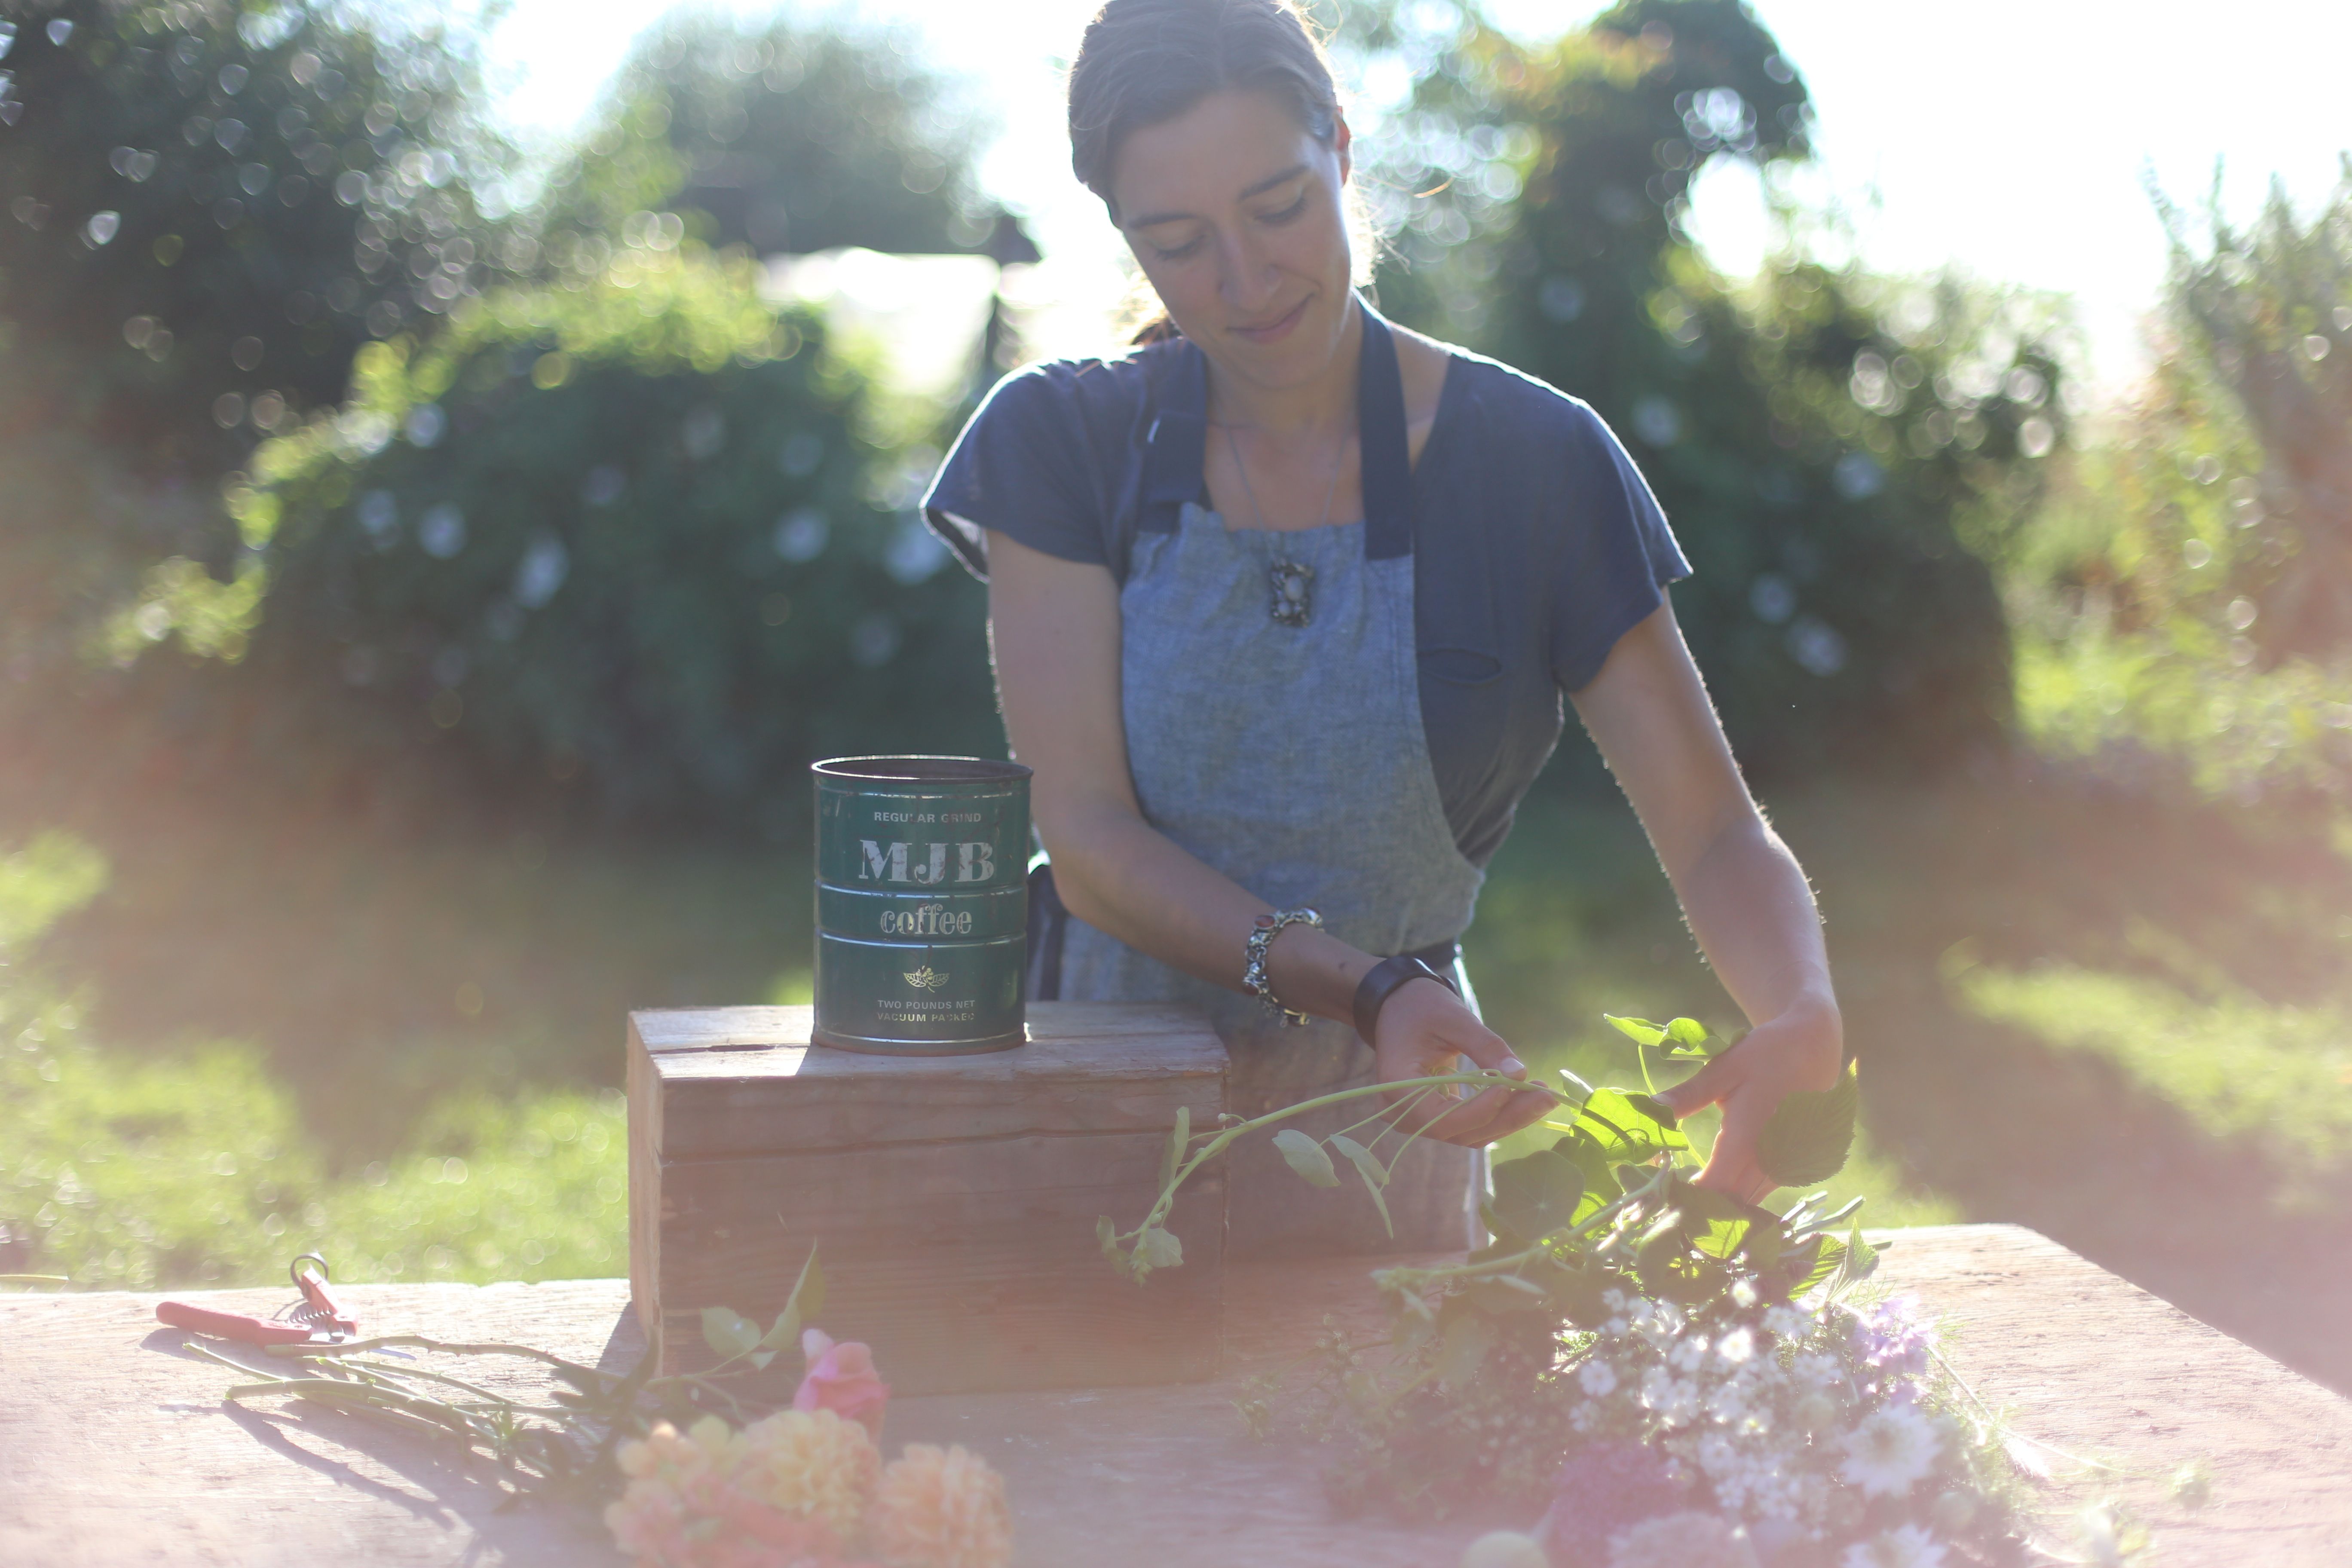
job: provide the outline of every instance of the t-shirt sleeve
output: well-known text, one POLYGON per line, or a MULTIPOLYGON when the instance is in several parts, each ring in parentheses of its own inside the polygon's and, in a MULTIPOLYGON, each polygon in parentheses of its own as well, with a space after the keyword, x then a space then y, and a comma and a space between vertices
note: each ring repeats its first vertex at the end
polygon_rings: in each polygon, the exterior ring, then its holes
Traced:
POLYGON ((1563 690, 1574 692, 1594 679, 1621 637, 1661 605, 1665 586, 1691 575, 1691 568, 1647 482, 1616 435, 1586 405, 1577 402, 1567 432, 1564 552, 1555 588, 1551 655, 1555 679, 1563 690))
POLYGON ((1008 376, 996 385, 970 419, 936 476, 922 505, 926 519, 975 576, 987 579, 986 531, 996 530, 1045 553, 1073 562, 1108 564, 1105 521, 1110 500, 1100 479, 1097 454, 1069 377, 1059 364, 1033 367, 1008 376))

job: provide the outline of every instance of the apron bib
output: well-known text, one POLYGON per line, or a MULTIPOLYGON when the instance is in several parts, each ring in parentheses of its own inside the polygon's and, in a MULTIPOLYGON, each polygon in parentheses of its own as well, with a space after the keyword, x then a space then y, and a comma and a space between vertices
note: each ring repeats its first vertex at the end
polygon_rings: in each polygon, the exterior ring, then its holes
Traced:
MULTIPOLYGON (((1460 855, 1438 794, 1420 710, 1408 491, 1391 481, 1408 469, 1401 392, 1388 329, 1366 309, 1360 416, 1368 518, 1380 517, 1404 552, 1372 559, 1367 521, 1280 532, 1232 530, 1197 501, 1182 503, 1173 531, 1139 533, 1121 591, 1123 717, 1132 779, 1145 820, 1180 847, 1279 909, 1311 904, 1341 940, 1378 955, 1453 942, 1469 924, 1484 873, 1460 855), (1305 626, 1282 625, 1270 613, 1269 569, 1276 557, 1312 568, 1312 611, 1305 626)), ((1483 1152, 1423 1141, 1409 1150, 1385 1191, 1394 1237, 1350 1173, 1339 1189, 1311 1188, 1287 1168, 1266 1135, 1245 1140, 1228 1153, 1229 1252, 1236 1258, 1276 1253, 1458 1249, 1474 1245, 1483 1152)), ((1060 995, 1070 999, 1186 1002, 1206 1011, 1231 1052, 1227 1108, 1244 1118, 1375 1079, 1373 1058, 1348 1026, 1319 1018, 1295 1029, 1265 1014, 1257 1000, 1181 973, 1070 917, 1060 958, 1060 995)), ((1379 1102, 1367 1098, 1291 1123, 1319 1136, 1370 1116, 1379 1102)))

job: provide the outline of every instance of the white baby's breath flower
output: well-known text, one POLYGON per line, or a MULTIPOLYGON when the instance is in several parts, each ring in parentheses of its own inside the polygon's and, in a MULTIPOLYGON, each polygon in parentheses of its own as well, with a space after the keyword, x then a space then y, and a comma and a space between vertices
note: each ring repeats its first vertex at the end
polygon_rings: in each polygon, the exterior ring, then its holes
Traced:
POLYGON ((1890 1405, 1870 1415, 1842 1440, 1845 1457, 1840 1471, 1845 1479, 1870 1496, 1901 1496, 1929 1472, 1939 1451, 1939 1439, 1928 1420, 1909 1405, 1890 1405))
POLYGON ((1841 1367, 1834 1357, 1820 1352, 1807 1352, 1795 1357, 1790 1369, 1794 1377, 1801 1383, 1826 1385, 1839 1382, 1843 1375, 1841 1367))
POLYGON ((1947 1557, 1946 1547, 1935 1540, 1928 1531, 1916 1524, 1905 1524, 1871 1541, 1850 1545, 1841 1561, 1841 1568, 1940 1568, 1947 1557))
POLYGON ((1739 1383, 1727 1382, 1714 1386, 1704 1398, 1707 1414, 1717 1422, 1730 1426, 1740 1422, 1748 1415, 1748 1391, 1739 1383))
POLYGON ((1757 1288, 1752 1280, 1744 1277, 1735 1281, 1729 1293, 1735 1304, 1743 1309, 1753 1307, 1759 1299, 1757 1288))
POLYGON ((1755 1337, 1748 1328, 1743 1326, 1725 1335, 1716 1347, 1717 1353, 1726 1362, 1736 1365, 1748 1362, 1755 1352, 1755 1337))
POLYGON ((1606 1363, 1598 1359, 1587 1360, 1578 1372, 1579 1384, 1587 1394, 1595 1398, 1605 1397, 1618 1387, 1618 1379, 1615 1370, 1606 1363))
POLYGON ((1670 1427, 1689 1425, 1699 1414, 1699 1394, 1696 1384, 1687 1380, 1674 1378, 1666 1368, 1653 1366, 1644 1376, 1641 1392, 1641 1403, 1654 1413, 1664 1425, 1670 1427))
POLYGON ((1790 1306, 1776 1305, 1767 1309, 1763 1316, 1763 1325, 1767 1332, 1778 1339, 1787 1341, 1800 1340, 1807 1336, 1813 1327, 1813 1321, 1808 1315, 1790 1306))
POLYGON ((1743 1466, 1743 1457, 1739 1447, 1732 1439, 1719 1433, 1711 1433, 1700 1438, 1692 1450, 1694 1458, 1709 1477, 1721 1480, 1732 1479, 1743 1466))
MULTIPOLYGON (((1599 1331, 1604 1339, 1622 1339, 1630 1330, 1627 1320, 1622 1316, 1612 1316, 1604 1321, 1599 1331)), ((1615 1295, 1614 1290, 1606 1294, 1615 1295)))
POLYGON ((1676 1370, 1686 1373, 1695 1372, 1704 1363, 1709 1345, 1703 1336, 1693 1335, 1679 1341, 1667 1353, 1667 1361, 1676 1370))

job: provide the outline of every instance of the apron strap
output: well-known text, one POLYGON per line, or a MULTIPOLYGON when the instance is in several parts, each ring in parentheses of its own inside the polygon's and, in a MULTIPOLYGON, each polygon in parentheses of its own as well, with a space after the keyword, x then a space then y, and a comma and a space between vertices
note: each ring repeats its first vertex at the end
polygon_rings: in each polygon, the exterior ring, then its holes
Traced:
POLYGON ((1390 328, 1369 306, 1360 305, 1363 329, 1360 363, 1359 409, 1361 486, 1365 512, 1366 559, 1379 560, 1410 556, 1412 552, 1412 500, 1411 461, 1400 369, 1390 328))

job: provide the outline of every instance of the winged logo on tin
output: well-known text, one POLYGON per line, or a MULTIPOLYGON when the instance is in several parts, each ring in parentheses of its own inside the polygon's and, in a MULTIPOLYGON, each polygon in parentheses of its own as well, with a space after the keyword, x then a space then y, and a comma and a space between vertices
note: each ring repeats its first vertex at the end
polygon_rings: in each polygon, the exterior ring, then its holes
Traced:
POLYGON ((935 991, 948 983, 950 976, 934 971, 925 964, 914 972, 902 973, 902 977, 909 985, 925 992, 935 991))

